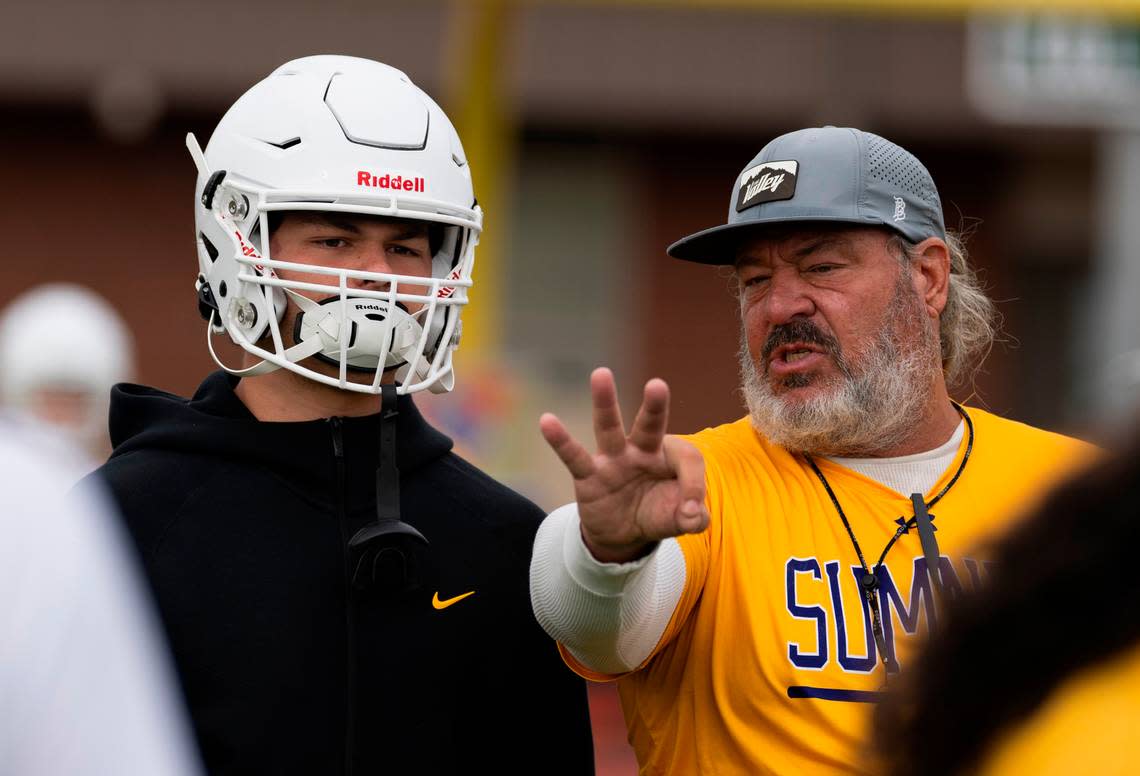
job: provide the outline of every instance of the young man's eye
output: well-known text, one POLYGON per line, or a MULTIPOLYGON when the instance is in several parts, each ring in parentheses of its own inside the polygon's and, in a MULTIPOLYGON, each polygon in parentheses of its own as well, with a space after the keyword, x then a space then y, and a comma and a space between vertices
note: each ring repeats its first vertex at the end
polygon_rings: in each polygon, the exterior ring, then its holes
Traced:
POLYGON ((421 255, 420 251, 416 249, 403 245, 397 244, 389 245, 389 250, 397 254, 396 255, 417 257, 421 255))
POLYGON ((342 238, 331 237, 329 238, 321 238, 315 241, 319 246, 331 248, 339 248, 347 245, 347 241, 342 238))

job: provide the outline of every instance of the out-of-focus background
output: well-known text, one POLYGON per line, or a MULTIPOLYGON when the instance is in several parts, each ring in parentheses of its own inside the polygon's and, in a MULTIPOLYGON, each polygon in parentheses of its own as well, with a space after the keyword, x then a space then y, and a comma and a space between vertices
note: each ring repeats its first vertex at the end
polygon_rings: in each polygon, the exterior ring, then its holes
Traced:
MULTIPOLYGON (((195 172, 182 138, 193 130, 204 145, 225 108, 248 87, 288 59, 315 53, 345 53, 377 59, 402 69, 439 101, 459 127, 487 215, 453 394, 423 400, 425 409, 471 459, 549 509, 571 498, 570 483, 537 434, 537 414, 549 408, 588 437, 587 375, 596 364, 613 366, 629 413, 646 378, 663 376, 673 388, 672 431, 692 431, 742 415, 735 365, 738 326, 726 271, 666 259, 665 245, 693 230, 723 222, 735 174, 774 135, 813 124, 851 125, 886 135, 923 159, 939 187, 949 226, 969 234, 968 246, 1004 316, 1006 334, 975 383, 956 397, 1055 430, 1101 439, 1130 410, 1140 379, 1140 258, 1140 2, 1026 2, 801 0, 784 2, 441 0, 267 0, 175 2, 171 0, 13 0, 0 11, 0 164, 1 306, 43 283, 77 283, 100 295, 125 321, 135 380, 187 395, 212 367, 192 288, 196 271, 191 208, 195 172)), ((595 688, 599 772, 604 776, 634 772, 613 690, 595 688)))

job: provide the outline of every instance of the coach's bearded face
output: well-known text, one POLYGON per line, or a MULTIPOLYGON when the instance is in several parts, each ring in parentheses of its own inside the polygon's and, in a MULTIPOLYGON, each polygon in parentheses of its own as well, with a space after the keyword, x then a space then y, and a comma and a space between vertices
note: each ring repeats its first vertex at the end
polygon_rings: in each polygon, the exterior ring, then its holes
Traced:
POLYGON ((790 450, 822 455, 871 456, 901 443, 917 422, 940 365, 940 349, 936 333, 905 268, 900 268, 892 297, 881 316, 876 335, 845 350, 836 338, 805 317, 771 328, 756 360, 750 350, 746 328, 742 326, 742 340, 739 354, 742 388, 754 426, 773 442, 790 450), (836 367, 821 374, 772 375, 771 356, 779 347, 802 342, 818 348, 836 367), (813 391, 796 391, 811 386, 813 391))

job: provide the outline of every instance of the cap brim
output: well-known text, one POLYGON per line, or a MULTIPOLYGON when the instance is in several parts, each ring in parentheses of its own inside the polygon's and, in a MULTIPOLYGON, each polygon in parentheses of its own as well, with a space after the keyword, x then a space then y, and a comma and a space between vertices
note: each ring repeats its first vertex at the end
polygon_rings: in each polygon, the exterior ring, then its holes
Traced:
POLYGON ((858 218, 838 218, 832 215, 816 218, 807 217, 791 218, 781 217, 718 225, 687 236, 669 246, 666 251, 669 256, 682 260, 711 265, 733 265, 736 261, 738 248, 743 240, 776 226, 783 226, 799 223, 851 223, 867 226, 888 226, 877 222, 858 218))

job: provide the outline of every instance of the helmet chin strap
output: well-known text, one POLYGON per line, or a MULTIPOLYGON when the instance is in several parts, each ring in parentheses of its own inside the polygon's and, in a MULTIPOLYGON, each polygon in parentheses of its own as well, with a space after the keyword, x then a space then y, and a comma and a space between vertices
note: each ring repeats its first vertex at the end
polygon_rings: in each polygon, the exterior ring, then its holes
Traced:
MULTIPOLYGON (((239 369, 226 366, 217 354, 213 346, 212 328, 216 312, 212 312, 206 328, 207 347, 212 358, 223 370, 231 374, 241 377, 263 375, 280 369, 280 365, 262 360, 249 367, 239 369)), ((283 355, 291 362, 296 362, 316 354, 322 348, 318 338, 307 342, 301 342, 286 350, 283 355)))
MULTIPOLYGON (((400 306, 382 299, 334 296, 318 302, 288 289, 284 291, 300 310, 294 332, 297 343, 282 353, 287 362, 295 363, 313 356, 323 357, 327 361, 338 365, 343 358, 349 368, 374 371, 383 357, 385 371, 395 368, 407 373, 410 360, 415 359, 418 373, 428 367, 423 356, 417 357, 417 347, 423 335, 423 328, 416 319, 424 310, 411 315, 400 306)), ((281 369, 280 365, 264 360, 244 369, 232 369, 222 364, 214 350, 209 326, 213 324, 213 313, 207 328, 207 345, 214 360, 230 373, 240 376, 257 376, 281 369)))
POLYGON ((396 444, 398 409, 396 386, 388 384, 382 387, 379 463, 376 474, 377 521, 358 530, 348 542, 353 587, 365 594, 401 595, 421 586, 428 541, 421 532, 400 518, 399 472, 396 455, 396 444))

